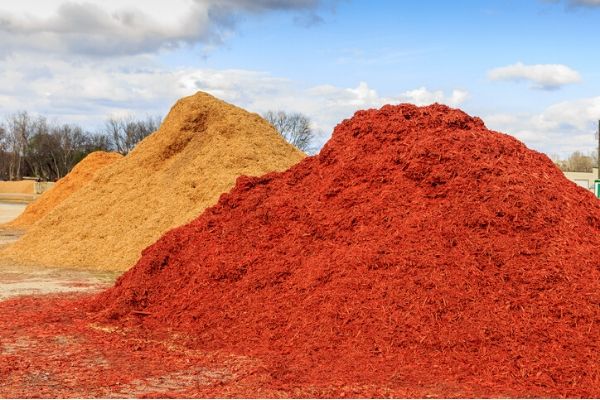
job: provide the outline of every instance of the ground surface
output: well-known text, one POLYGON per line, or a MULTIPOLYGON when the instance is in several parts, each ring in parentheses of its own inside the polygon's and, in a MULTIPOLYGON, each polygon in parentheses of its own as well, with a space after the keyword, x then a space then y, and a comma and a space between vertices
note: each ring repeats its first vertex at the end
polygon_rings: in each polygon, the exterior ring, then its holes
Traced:
POLYGON ((108 286, 114 281, 114 275, 106 274, 102 275, 84 271, 79 271, 55 269, 31 266, 5 265, 0 264, 0 301, 16 296, 44 294, 60 292, 75 292, 96 291, 108 286))
POLYGON ((20 203, 14 203, 0 202, 0 224, 2 224, 10 221, 17 217, 25 208, 28 204, 20 203))

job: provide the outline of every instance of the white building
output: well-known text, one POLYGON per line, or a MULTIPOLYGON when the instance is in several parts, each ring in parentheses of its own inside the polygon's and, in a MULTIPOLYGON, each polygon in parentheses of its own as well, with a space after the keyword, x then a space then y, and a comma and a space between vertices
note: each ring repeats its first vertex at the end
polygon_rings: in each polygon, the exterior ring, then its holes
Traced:
POLYGON ((598 168, 593 168, 593 172, 564 172, 565 176, 570 180, 580 186, 592 191, 594 190, 594 182, 598 177, 598 168))

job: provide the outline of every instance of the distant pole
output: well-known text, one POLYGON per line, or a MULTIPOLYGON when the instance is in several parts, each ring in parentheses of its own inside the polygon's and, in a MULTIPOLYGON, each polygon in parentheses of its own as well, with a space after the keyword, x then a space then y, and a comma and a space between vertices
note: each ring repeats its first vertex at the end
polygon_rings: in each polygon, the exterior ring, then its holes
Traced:
POLYGON ((598 141, 597 158, 598 175, 598 179, 600 179, 600 120, 598 120, 598 134, 597 132, 598 137, 598 141))

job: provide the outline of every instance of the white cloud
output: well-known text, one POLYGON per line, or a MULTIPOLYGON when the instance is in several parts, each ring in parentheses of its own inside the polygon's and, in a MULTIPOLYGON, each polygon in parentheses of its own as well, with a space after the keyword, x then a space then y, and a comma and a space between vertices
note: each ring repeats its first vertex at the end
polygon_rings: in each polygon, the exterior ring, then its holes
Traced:
POLYGON ((420 88, 408 91, 401 94, 400 98, 404 101, 416 104, 417 105, 425 105, 435 103, 444 103, 453 106, 457 106, 464 102, 468 97, 468 92, 460 89, 454 89, 450 96, 446 96, 443 91, 439 90, 435 91, 430 91, 424 87, 420 87, 420 88))
POLYGON ((600 6, 600 0, 569 0, 569 3, 573 5, 590 6, 600 6))
POLYGON ((494 68, 488 72, 488 78, 492 80, 517 81, 527 81, 531 82, 533 88, 540 89, 556 89, 568 84, 580 82, 581 78, 579 73, 566 65, 558 64, 544 64, 528 65, 518 62, 518 63, 502 67, 494 68))
POLYGON ((154 53, 161 50, 177 48, 183 45, 200 43, 208 45, 221 43, 233 32, 237 18, 243 14, 257 14, 280 10, 309 14, 305 19, 313 21, 318 18, 315 13, 321 2, 317 0, 168 0, 147 0, 143 2, 131 0, 43 1, 21 0, 17 2, 1 2, 0 7, 0 56, 16 52, 29 51, 97 56, 116 56, 154 53))
POLYGON ((493 129, 511 134, 521 140, 534 149, 550 154, 557 154, 564 157, 577 150, 588 152, 594 150, 597 145, 595 135, 600 114, 600 96, 561 102, 548 107, 540 113, 522 114, 518 115, 502 114, 487 115, 483 118, 487 126, 493 129))
POLYGON ((43 114, 66 122, 78 122, 90 127, 100 125, 107 115, 119 113, 154 114, 165 114, 176 99, 203 90, 232 103, 253 111, 261 113, 270 109, 302 112, 310 117, 315 127, 322 135, 316 144, 321 145, 329 136, 334 126, 360 109, 380 107, 389 103, 411 102, 419 105, 440 102, 456 106, 466 98, 466 92, 457 89, 448 93, 420 88, 404 92, 392 97, 381 96, 365 82, 360 82, 354 87, 341 87, 330 85, 300 86, 289 80, 261 72, 235 69, 221 70, 191 68, 165 69, 154 63, 152 57, 142 56, 101 63, 83 62, 76 65, 54 58, 47 58, 40 68, 26 56, 16 56, 0 61, 0 115, 23 109, 43 114))
MULTIPOLYGON (((568 7, 593 7, 600 6, 600 0, 566 0, 566 3, 568 7)), ((543 0, 544 2, 551 3, 559 3, 562 1, 560 0, 543 0)))
POLYGON ((240 17, 277 11, 294 14, 296 23, 307 25, 319 22, 317 12, 332 0, 146 0, 142 2, 135 0, 22 0, 0 3, 0 116, 20 109, 42 114, 61 121, 80 123, 88 127, 100 124, 107 115, 130 113, 145 114, 164 114, 175 100, 202 88, 242 106, 275 92, 283 99, 290 87, 289 81, 258 72, 231 69, 224 71, 163 67, 159 65, 159 54, 187 45, 203 45, 207 47, 218 45, 234 32, 240 17))
POLYGON ((0 116, 20 109, 42 114, 59 121, 79 123, 89 128, 100 125, 108 115, 139 114, 165 114, 176 99, 203 90, 232 103, 259 113, 272 109, 280 109, 301 112, 309 116, 320 135, 316 145, 323 144, 336 124, 360 109, 379 107, 388 103, 410 102, 420 105, 438 102, 455 106, 466 100, 467 92, 457 89, 447 92, 420 87, 392 96, 382 96, 365 82, 345 87, 329 85, 301 86, 289 80, 263 72, 238 69, 217 70, 188 67, 165 67, 160 65, 158 54, 187 45, 218 45, 234 32, 237 20, 242 16, 278 11, 295 14, 297 22, 309 25, 319 21, 317 13, 326 3, 335 4, 335 0, 148 0, 142 2, 135 0, 57 0, 53 1, 21 0, 17 2, 0 2, 0 116))

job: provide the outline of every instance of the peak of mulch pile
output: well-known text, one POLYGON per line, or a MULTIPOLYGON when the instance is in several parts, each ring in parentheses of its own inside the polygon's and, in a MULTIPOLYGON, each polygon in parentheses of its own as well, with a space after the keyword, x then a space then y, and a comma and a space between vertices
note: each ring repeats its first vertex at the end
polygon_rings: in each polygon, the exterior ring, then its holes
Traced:
POLYGON ((259 357, 276 385, 336 385, 340 387, 418 388, 444 397, 463 392, 483 396, 600 396, 600 201, 568 181, 546 156, 531 150, 512 137, 486 129, 481 120, 441 105, 422 107, 401 105, 357 112, 353 118, 342 122, 319 155, 305 160, 285 172, 238 179, 236 187, 194 221, 171 231, 143 252, 142 259, 111 288, 94 300, 101 319, 184 331, 196 348, 259 357))

